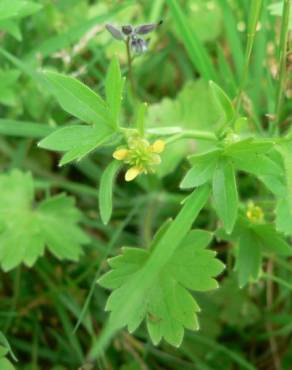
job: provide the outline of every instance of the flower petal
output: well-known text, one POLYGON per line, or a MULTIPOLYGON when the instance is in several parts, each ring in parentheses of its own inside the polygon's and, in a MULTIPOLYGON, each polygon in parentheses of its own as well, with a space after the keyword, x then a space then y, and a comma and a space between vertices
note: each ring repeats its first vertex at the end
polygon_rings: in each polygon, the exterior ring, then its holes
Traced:
POLYGON ((121 31, 112 25, 110 24, 106 24, 105 27, 108 31, 109 32, 110 32, 113 37, 118 40, 123 40, 124 38, 124 37, 121 31))
POLYGON ((153 152, 156 153, 162 153, 164 151, 165 147, 165 142, 162 140, 156 140, 152 145, 151 147, 153 152))
POLYGON ((144 171, 139 168, 140 167, 135 166, 130 168, 129 168, 126 173, 125 176, 125 180, 127 181, 131 181, 135 179, 139 174, 143 172, 144 171))
POLYGON ((162 25, 162 21, 158 22, 160 23, 144 24, 139 26, 135 28, 134 32, 141 35, 144 35, 149 33, 156 29, 161 23, 162 25))
POLYGON ((117 149, 113 154, 113 158, 117 159, 118 160, 124 160, 127 156, 129 152, 129 150, 128 149, 120 148, 122 149, 117 149))

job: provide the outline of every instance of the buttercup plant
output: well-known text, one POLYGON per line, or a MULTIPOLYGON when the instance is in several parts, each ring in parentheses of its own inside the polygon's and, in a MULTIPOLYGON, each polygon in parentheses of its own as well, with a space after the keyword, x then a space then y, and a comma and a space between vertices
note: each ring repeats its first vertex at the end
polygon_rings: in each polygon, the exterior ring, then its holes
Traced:
MULTIPOLYGON (((26 328, 33 325, 33 363, 24 367, 63 368, 137 368, 149 369, 214 368, 220 363, 226 368, 266 369, 273 360, 275 370, 281 370, 282 347, 277 348, 277 335, 287 348, 292 340, 284 333, 290 333, 291 305, 289 301, 291 285, 289 260, 292 256, 292 148, 286 68, 288 57, 290 0, 274 5, 282 11, 279 52, 277 57, 273 54, 273 74, 268 63, 262 66, 264 52, 273 35, 266 25, 268 9, 262 0, 249 1, 249 7, 236 0, 232 3, 242 18, 248 18, 245 32, 239 38, 232 18, 229 2, 186 1, 184 9, 178 1, 167 0, 148 7, 143 19, 159 19, 163 10, 174 30, 167 29, 163 52, 150 55, 148 35, 160 31, 161 22, 133 25, 96 25, 96 19, 59 38, 56 49, 69 48, 66 39, 75 40, 93 23, 96 39, 85 42, 67 67, 68 75, 57 72, 61 65, 49 67, 52 42, 44 43, 38 49, 44 53, 39 63, 48 63, 42 71, 37 71, 29 64, 30 54, 20 60, 0 48, 0 53, 16 70, 3 67, 0 104, 15 104, 12 86, 18 86, 18 81, 25 82, 26 73, 41 85, 45 107, 35 119, 48 118, 48 125, 25 122, 18 124, 14 119, 17 109, 11 111, 7 119, 0 119, 0 132, 29 139, 19 143, 15 139, 0 140, 0 148, 3 153, 3 167, 10 167, 0 175, 0 268, 7 274, 8 288, 14 294, 1 312, 5 336, 11 330, 22 328, 13 319, 19 310, 24 329, 17 340, 7 341, 0 330, 0 368, 12 370, 8 356, 13 357, 9 342, 20 351, 29 352, 21 338, 27 338, 26 328), (209 28, 198 38, 192 17, 198 12, 197 21, 205 9, 208 18, 218 9, 218 17, 224 16, 227 38, 221 46, 222 29, 218 28, 218 45, 209 40, 209 28), (101 32, 126 45, 127 65, 121 65, 122 57, 113 56, 107 66, 107 38, 97 38, 101 32), (80 59, 86 64, 88 85, 98 86, 98 92, 75 77, 80 59), (149 342, 168 353, 173 363, 168 362, 149 342), (37 352, 40 340, 54 349, 37 352), (260 335, 254 340, 254 330, 248 330, 256 320, 260 335), (95 40, 105 41, 105 51, 96 48, 95 40), (57 316, 42 315, 57 307, 57 316), (252 363, 248 363, 242 353, 246 348, 252 363), (31 303, 28 297, 31 292, 39 295, 31 303), (228 338, 234 333, 238 338, 238 345, 228 338), (201 356, 201 344, 211 349, 201 356), (63 193, 63 189, 77 195, 76 199, 63 193), (50 330, 39 331, 38 321, 50 330), (182 358, 176 357, 181 353, 162 342, 181 349, 182 358), (41 279, 42 285, 34 284, 35 275, 41 279), (177 86, 188 80, 177 95, 177 86), (39 140, 37 149, 32 144, 32 138, 39 140), (110 343, 113 354, 104 353, 110 343), (146 103, 138 97, 143 95, 152 103, 146 103), (55 99, 63 109, 52 107, 55 99), (149 82, 144 78, 152 67, 149 82), (141 63, 131 65, 138 55, 141 63), (51 365, 65 356, 65 362, 51 365), (30 148, 33 157, 25 158, 30 148), (73 360, 62 353, 72 353, 73 360), (241 49, 246 39, 246 51, 241 49), (167 82, 161 82, 166 72, 167 82), (139 95, 135 89, 139 81, 139 95), (46 150, 57 152, 52 156, 46 150), (213 49, 208 53, 209 42, 213 49), (253 343, 248 349, 247 340, 253 343)), ((18 19, 41 10, 34 2, 4 1, 5 7, 0 5, 0 26, 17 35, 18 19)), ((138 19, 143 14, 135 8, 131 19, 138 19)), ((33 111, 39 101, 28 95, 33 111)), ((288 370, 292 350, 286 349, 288 365, 282 368, 288 370)), ((20 113, 27 115, 25 103, 20 113)), ((112 5, 117 19, 119 9, 112 5)), ((85 0, 82 6, 92 8, 85 0)), ((107 13, 102 19, 112 19, 107 13)))
MULTIPOLYGON (((110 221, 112 210, 112 194, 115 178, 123 162, 127 167, 124 180, 131 181, 141 174, 149 175, 155 172, 161 162, 161 155, 176 142, 187 139, 210 142, 210 149, 188 156, 190 167, 180 184, 181 189, 194 189, 186 199, 180 212, 175 219, 162 226, 147 249, 125 248, 121 256, 114 257, 108 262, 112 270, 98 280, 101 285, 113 291, 108 300, 106 310, 111 312, 109 322, 91 353, 92 358, 97 356, 115 332, 126 324, 130 332, 134 331, 145 318, 150 336, 156 345, 162 338, 177 347, 183 339, 184 328, 198 329, 199 325, 196 317, 199 307, 190 295, 189 290, 206 291, 218 287, 215 278, 225 267, 206 246, 213 240, 213 234, 202 230, 192 230, 192 225, 210 197, 223 232, 216 235, 221 238, 234 241, 237 246, 236 267, 240 287, 251 281, 255 281, 261 277, 263 255, 273 253, 285 256, 292 256, 292 250, 281 233, 271 224, 265 222, 262 209, 250 202, 244 215, 239 208, 240 200, 237 183, 237 173, 241 171, 256 177, 274 192, 273 178, 278 178, 282 190, 277 189, 275 195, 285 189, 285 169, 275 153, 282 152, 281 146, 287 143, 288 137, 268 137, 241 129, 246 125, 246 118, 240 115, 238 109, 223 90, 212 80, 209 85, 213 98, 221 113, 215 133, 200 131, 156 127, 153 131, 145 127, 146 104, 137 105, 138 117, 133 127, 122 127, 120 120, 120 114, 124 80, 121 73, 118 60, 114 58, 108 70, 105 85, 106 96, 105 100, 80 82, 72 78, 51 72, 45 74, 53 92, 64 109, 91 126, 74 126, 58 130, 40 142, 41 147, 53 150, 63 150, 67 152, 61 160, 62 165, 76 159, 80 160, 88 153, 98 147, 113 145, 112 157, 114 158, 102 175, 99 193, 99 202, 101 218, 106 225, 110 221), (255 255, 252 264, 246 258, 251 253, 255 255)), ((138 37, 154 30, 158 24, 136 26, 123 26, 119 29, 111 25, 105 26, 114 38, 123 41, 135 51, 146 52, 146 42, 138 37)))

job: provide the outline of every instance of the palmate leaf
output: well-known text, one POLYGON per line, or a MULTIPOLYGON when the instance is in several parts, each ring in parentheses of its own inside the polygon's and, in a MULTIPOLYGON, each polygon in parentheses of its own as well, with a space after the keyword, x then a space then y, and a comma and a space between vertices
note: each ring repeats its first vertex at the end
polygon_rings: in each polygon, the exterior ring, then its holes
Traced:
POLYGON ((33 180, 30 174, 14 170, 9 175, 0 175, 0 263, 3 270, 8 271, 22 263, 30 267, 35 263, 36 259, 44 253, 45 245, 58 259, 64 259, 77 260, 82 252, 81 245, 88 242, 88 238, 77 225, 81 217, 79 210, 74 205, 74 199, 63 194, 49 198, 34 206, 34 187, 33 180))
POLYGON ((271 159, 268 155, 273 148, 273 143, 264 139, 244 138, 229 142, 227 140, 223 147, 219 147, 199 154, 193 155, 188 158, 191 166, 181 183, 181 188, 193 188, 208 182, 212 182, 214 207, 227 232, 231 233, 237 218, 238 210, 238 195, 236 181, 236 171, 244 171, 256 176, 261 180, 265 176, 271 176, 273 181, 278 180, 280 181, 283 176, 283 172, 277 162, 271 159))
POLYGON ((234 243, 237 246, 236 251, 236 262, 235 269, 238 275, 239 286, 244 287, 249 282, 255 282, 260 278, 262 269, 262 262, 264 257, 274 255, 288 257, 292 255, 292 248, 286 241, 283 235, 275 229, 274 225, 266 223, 259 223, 250 221, 242 212, 239 216, 235 226, 231 235, 228 235, 221 230, 220 229, 217 233, 218 238, 234 243))
POLYGON ((88 123, 90 126, 77 125, 60 128, 41 141, 38 145, 44 149, 66 152, 60 161, 60 165, 66 164, 74 160, 79 160, 92 151, 110 141, 118 129, 122 95, 124 81, 121 76, 120 68, 117 59, 113 59, 108 71, 106 81, 106 101, 88 87, 78 80, 69 76, 53 72, 46 72, 45 77, 49 87, 63 109, 84 122, 88 123))
MULTIPOLYGON (((196 301, 189 291, 205 291, 217 288, 217 283, 214 278, 223 270, 223 264, 215 258, 215 252, 206 249, 212 238, 212 234, 201 230, 192 230, 183 240, 176 250, 167 264, 159 272, 148 289, 139 308, 141 317, 146 317, 148 331, 154 344, 158 344, 162 338, 174 346, 179 346, 183 340, 184 328, 195 330, 199 328, 197 313, 200 309, 196 301)), ((109 289, 117 289, 131 279, 135 273, 145 266, 151 255, 151 251, 135 248, 124 248, 122 255, 108 260, 112 270, 103 276, 99 281, 101 285, 109 289)), ((116 310, 116 300, 113 295, 108 301, 106 309, 110 311, 116 310)), ((127 323, 130 332, 136 328, 136 318, 129 317, 127 323)))
POLYGON ((105 348, 111 339, 118 330, 127 325, 130 331, 134 331, 141 323, 146 314, 144 302, 148 291, 161 272, 171 259, 176 250, 191 229, 193 223, 201 210, 207 202, 210 192, 209 186, 202 186, 190 194, 186 199, 181 210, 173 221, 165 224, 153 241, 150 247, 151 252, 142 267, 133 273, 132 277, 118 288, 113 291, 107 303, 107 307, 111 307, 111 313, 109 319, 97 341, 93 346, 90 355, 93 358, 99 355, 105 348))

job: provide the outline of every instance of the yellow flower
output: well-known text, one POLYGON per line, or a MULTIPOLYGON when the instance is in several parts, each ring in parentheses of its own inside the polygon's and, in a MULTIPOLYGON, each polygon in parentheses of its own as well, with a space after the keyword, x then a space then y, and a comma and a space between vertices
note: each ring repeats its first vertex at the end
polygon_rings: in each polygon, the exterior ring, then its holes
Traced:
POLYGON ((258 223, 262 222, 264 219, 264 213, 261 207, 254 205, 254 204, 251 200, 248 204, 246 214, 247 217, 251 222, 258 223))
POLYGON ((142 169, 136 166, 135 168, 135 166, 130 168, 129 168, 126 173, 125 176, 125 180, 128 182, 134 180, 139 174, 143 172, 143 169, 141 170, 142 169))
POLYGON ((127 146, 118 148, 114 151, 113 156, 116 160, 120 160, 129 165, 129 168, 126 173, 125 178, 126 181, 130 181, 136 178, 140 174, 144 173, 146 174, 155 172, 155 167, 161 163, 161 159, 159 154, 162 153, 165 148, 165 142, 162 140, 157 140, 152 144, 147 140, 136 132, 135 132, 127 137, 127 146))

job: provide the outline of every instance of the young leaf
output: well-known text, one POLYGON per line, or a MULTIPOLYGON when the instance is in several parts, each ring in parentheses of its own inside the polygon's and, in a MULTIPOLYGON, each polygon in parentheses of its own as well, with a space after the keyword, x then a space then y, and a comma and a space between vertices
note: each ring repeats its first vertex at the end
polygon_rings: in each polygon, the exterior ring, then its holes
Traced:
POLYGON ((233 105, 231 101, 224 91, 215 83, 211 80, 209 83, 214 96, 217 103, 220 107, 224 113, 224 117, 222 121, 222 122, 219 123, 223 126, 224 126, 230 123, 234 120, 235 115, 235 111, 233 105))
POLYGON ((192 165, 191 169, 187 173, 183 179, 180 185, 181 188, 191 188, 199 186, 209 181, 212 177, 215 170, 218 159, 220 154, 220 150, 213 150, 202 154, 190 156, 188 159, 192 165))
POLYGON ((74 78, 54 72, 48 71, 45 72, 45 76, 50 86, 53 93, 64 110, 83 121, 89 124, 103 125, 113 129, 113 124, 105 103, 102 98, 81 82, 74 78))
POLYGON ((42 202, 36 207, 34 204, 34 187, 33 180, 30 174, 25 174, 15 169, 11 174, 0 176, 0 249, 0 259, 1 267, 6 271, 10 270, 22 262, 28 266, 32 266, 38 257, 44 254, 45 245, 60 259, 66 258, 73 260, 77 260, 82 251, 81 245, 88 242, 87 236, 81 231, 77 225, 81 217, 80 213, 74 205, 73 199, 64 195, 56 196, 42 202))
POLYGON ((102 145, 112 137, 112 132, 107 127, 101 126, 93 126, 71 125, 73 126, 64 127, 57 130, 39 142, 38 146, 45 149, 63 152, 67 152, 62 158, 59 165, 63 165, 77 159, 79 160, 91 151, 102 145))
POLYGON ((238 252, 236 258, 236 265, 235 269, 237 270, 239 283, 240 288, 244 287, 250 280, 257 281, 260 275, 262 262, 262 257, 261 246, 259 241, 256 235, 250 230, 246 229, 241 234, 239 239, 238 252))
MULTIPOLYGON (((94 357, 100 353, 117 330, 127 325, 130 331, 134 331, 141 323, 147 312, 147 300, 149 289, 157 284, 157 277, 161 275, 166 277, 165 269, 179 246, 189 231, 200 210, 205 204, 208 198, 210 190, 208 186, 204 186, 199 188, 188 197, 181 210, 173 222, 167 228, 149 255, 140 254, 137 258, 140 260, 148 259, 143 265, 136 266, 131 263, 132 255, 128 264, 124 265, 123 260, 119 256, 111 262, 111 266, 116 268, 120 265, 123 265, 122 276, 128 267, 133 273, 130 279, 122 283, 122 285, 113 291, 107 303, 106 309, 111 311, 110 319, 99 339, 95 344, 91 352, 91 356, 94 357)), ((171 342, 179 343, 181 330, 175 339, 172 332, 170 336, 165 334, 171 342)), ((103 284, 108 285, 108 281, 103 280, 103 284)), ((220 270, 223 265, 220 264, 220 270)), ((132 252, 136 254, 140 252, 132 252)), ((211 279, 212 273, 209 276, 211 279)))
POLYGON ((105 85, 107 105, 108 105, 116 127, 118 126, 118 122, 121 105, 123 88, 124 84, 124 80, 121 75, 120 66, 117 58, 115 56, 112 60, 107 73, 105 85))
POLYGON ((102 221, 105 225, 109 222, 112 212, 112 199, 113 185, 115 177, 121 165, 118 161, 112 161, 104 171, 101 177, 100 183, 99 194, 99 207, 102 221))
POLYGON ((233 229, 237 217, 238 209, 238 198, 236 181, 235 176, 235 172, 233 166, 231 162, 227 160, 221 160, 217 165, 214 173, 213 180, 213 191, 214 205, 217 213, 219 217, 223 223, 227 233, 231 233, 233 229))
MULTIPOLYGON (((147 295, 142 303, 144 315, 146 316, 148 330, 151 338, 154 344, 158 344, 162 338, 174 346, 179 346, 183 338, 184 328, 195 330, 199 328, 196 314, 199 310, 199 306, 188 290, 205 291, 217 288, 217 283, 214 279, 223 269, 223 264, 214 258, 216 253, 205 249, 212 239, 212 235, 205 231, 197 230, 193 230, 185 237, 165 266, 153 280, 147 291, 147 295)), ((134 274, 143 268, 151 256, 148 251, 135 248, 123 248, 123 255, 116 257, 109 261, 112 270, 106 274, 100 279, 99 283, 103 286, 110 289, 117 289, 128 281, 133 278, 134 274)), ((107 310, 112 310, 112 303, 110 299, 107 305, 107 310)), ((127 325, 131 326, 130 317, 127 325)), ((128 329, 135 329, 136 321, 135 325, 128 329)))

